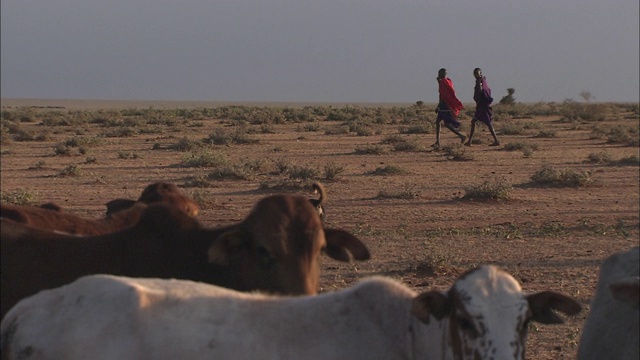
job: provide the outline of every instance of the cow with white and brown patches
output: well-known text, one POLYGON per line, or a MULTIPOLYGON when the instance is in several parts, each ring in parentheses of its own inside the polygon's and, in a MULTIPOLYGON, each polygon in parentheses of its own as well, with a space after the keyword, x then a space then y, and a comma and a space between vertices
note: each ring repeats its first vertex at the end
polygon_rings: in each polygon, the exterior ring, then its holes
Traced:
POLYGON ((137 203, 141 203, 148 204, 161 202, 162 203, 169 204, 183 210, 191 216, 197 216, 200 209, 198 203, 191 199, 174 184, 166 182, 157 182, 147 185, 137 200, 126 199, 120 198, 109 201, 106 205, 107 209, 107 215, 127 209, 137 203))
POLYGON ((124 278, 100 275, 83 278, 67 286, 43 292, 22 301, 8 313, 1 326, 3 359, 17 359, 28 351, 30 359, 64 358, 69 359, 178 359, 297 359, 301 360, 402 359, 453 359, 458 360, 523 359, 528 321, 536 321, 548 324, 561 323, 562 319, 553 311, 575 314, 581 309, 579 304, 567 296, 549 291, 528 295, 523 293, 517 281, 508 274, 492 266, 484 266, 470 271, 459 278, 447 292, 430 291, 419 294, 394 279, 373 276, 349 288, 312 297, 285 297, 243 293, 205 284, 174 280, 124 278))
POLYGON ((344 230, 324 227, 314 209, 306 197, 293 195, 272 195, 259 200, 244 220, 234 224, 213 228, 206 227, 181 210, 167 204, 135 205, 146 207, 139 220, 133 227, 112 233, 94 236, 78 236, 36 228, 4 219, 0 228, 1 252, 1 298, 2 316, 21 299, 42 290, 62 286, 82 276, 100 273, 139 277, 178 278, 215 284, 243 291, 259 290, 276 293, 296 295, 317 293, 320 276, 320 265, 323 252, 338 261, 367 260, 370 256, 367 247, 355 236, 344 230))
POLYGON ((560 324, 564 321, 551 310, 557 310, 572 315, 578 313, 581 307, 578 303, 566 296, 555 292, 546 291, 530 295, 524 295, 519 283, 508 274, 492 266, 472 270, 461 276, 447 294, 432 292, 418 296, 424 297, 424 301, 414 301, 414 314, 424 314, 418 317, 428 322, 429 314, 439 321, 440 329, 445 335, 441 340, 452 345, 444 348, 446 359, 524 359, 528 322, 535 321, 546 324, 560 324))

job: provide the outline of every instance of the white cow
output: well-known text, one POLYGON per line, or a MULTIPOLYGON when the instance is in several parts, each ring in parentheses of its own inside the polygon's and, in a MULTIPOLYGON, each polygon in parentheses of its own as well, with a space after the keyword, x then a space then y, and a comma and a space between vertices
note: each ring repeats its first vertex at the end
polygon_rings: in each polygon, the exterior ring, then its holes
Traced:
POLYGON ((628 251, 613 254, 602 263, 595 295, 591 303, 591 309, 584 326, 581 337, 578 353, 578 359, 583 360, 608 359, 631 359, 636 360, 640 358, 640 313, 639 309, 640 273, 640 248, 636 247, 628 251))
POLYGON ((581 308, 577 302, 561 294, 548 291, 526 296, 514 277, 492 266, 485 266, 468 272, 459 278, 448 292, 430 291, 419 295, 397 281, 382 277, 369 278, 348 289, 308 297, 280 297, 254 293, 243 293, 201 283, 176 280, 140 279, 103 275, 88 276, 60 288, 44 291, 22 301, 11 310, 2 322, 2 359, 297 359, 476 359, 520 359, 524 358, 527 324, 531 320, 547 323, 562 323, 561 319, 553 310, 575 315, 581 308))

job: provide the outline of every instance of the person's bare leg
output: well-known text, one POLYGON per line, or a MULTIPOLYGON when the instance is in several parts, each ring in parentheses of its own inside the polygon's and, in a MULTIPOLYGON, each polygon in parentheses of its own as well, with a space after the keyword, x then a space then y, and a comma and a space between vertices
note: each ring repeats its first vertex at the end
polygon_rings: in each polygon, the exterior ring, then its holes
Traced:
POLYGON ((464 143, 466 139, 466 136, 460 133, 457 129, 452 126, 448 124, 445 124, 445 125, 448 129, 454 133, 461 139, 461 143, 464 143))
POLYGON ((436 142, 431 146, 438 149, 440 146, 440 134, 441 124, 441 120, 436 120, 436 142))
POLYGON ((470 146, 472 145, 472 141, 474 134, 477 120, 474 118, 471 123, 471 128, 469 136, 467 141, 465 144, 466 146, 470 146))
POLYGON ((490 124, 489 122, 488 127, 490 131, 490 132, 494 139, 494 143, 490 144, 490 146, 499 146, 500 144, 500 142, 499 142, 495 131, 491 122, 490 124))

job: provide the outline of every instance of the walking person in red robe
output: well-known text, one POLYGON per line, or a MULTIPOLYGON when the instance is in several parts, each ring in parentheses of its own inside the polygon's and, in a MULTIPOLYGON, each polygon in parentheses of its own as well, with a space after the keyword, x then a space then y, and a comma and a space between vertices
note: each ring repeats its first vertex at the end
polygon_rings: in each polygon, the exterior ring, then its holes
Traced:
POLYGON ((463 105, 456 96, 453 83, 447 76, 447 71, 443 68, 438 71, 437 79, 439 86, 439 102, 436 111, 437 115, 436 124, 436 142, 431 146, 435 148, 440 148, 440 134, 441 122, 444 122, 445 127, 454 133, 460 138, 463 144, 466 138, 466 137, 458 131, 460 123, 457 119, 459 112, 463 109, 463 105))
POLYGON ((474 99, 476 103, 476 110, 471 123, 471 128, 468 140, 465 144, 467 146, 471 146, 473 137, 477 122, 479 121, 487 125, 494 140, 494 142, 488 146, 499 146, 501 142, 499 142, 492 124, 492 109, 490 105, 493 101, 491 95, 491 91, 487 83, 486 78, 482 73, 481 68, 475 68, 473 73, 476 80, 474 91, 474 99))

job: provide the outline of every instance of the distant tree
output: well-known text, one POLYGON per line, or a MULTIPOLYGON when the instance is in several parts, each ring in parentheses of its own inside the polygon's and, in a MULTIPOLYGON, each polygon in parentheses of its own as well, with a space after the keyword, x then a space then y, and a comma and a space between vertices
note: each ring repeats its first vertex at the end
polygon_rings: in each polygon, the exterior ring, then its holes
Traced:
POLYGON ((500 99, 499 104, 510 105, 514 104, 515 103, 515 99, 513 96, 514 92, 515 94, 515 89, 513 88, 509 88, 507 89, 508 95, 505 96, 500 99))
POLYGON ((593 97, 591 93, 588 91, 582 91, 578 94, 586 101, 584 102, 590 102, 590 101, 593 97))
POLYGON ((415 113, 419 116, 424 113, 425 109, 425 106, 423 101, 418 101, 414 104, 415 113))

